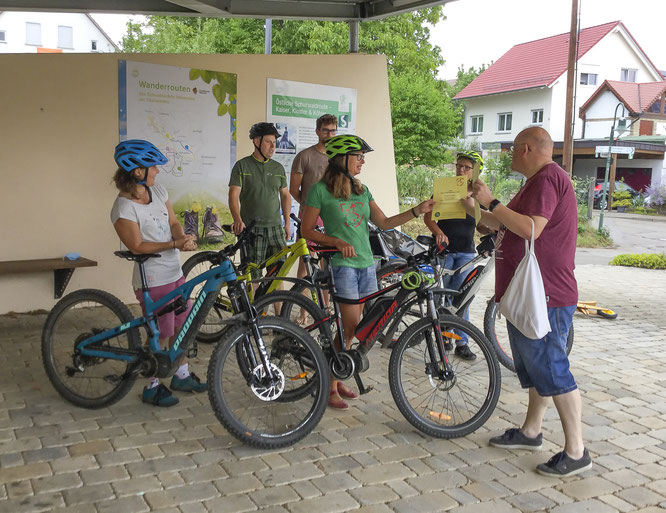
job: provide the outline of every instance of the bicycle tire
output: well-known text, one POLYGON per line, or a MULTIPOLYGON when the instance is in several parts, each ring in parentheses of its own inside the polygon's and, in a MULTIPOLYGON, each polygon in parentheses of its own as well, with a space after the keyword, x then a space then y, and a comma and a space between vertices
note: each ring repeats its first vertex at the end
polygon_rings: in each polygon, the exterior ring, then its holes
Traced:
MULTIPOLYGON (((227 326, 221 322, 232 315, 231 307, 231 303, 226 293, 226 288, 219 293, 217 298, 199 329, 197 331, 196 340, 204 343, 213 343, 219 340, 227 326)), ((205 251, 194 254, 186 260, 182 266, 182 271, 186 280, 189 280, 212 268, 213 266, 208 259, 209 255, 217 252, 211 251, 205 251)), ((194 288, 191 294, 190 300, 194 300, 204 283, 194 288)))
MULTIPOLYGON (((316 342, 301 328, 283 319, 275 317, 260 317, 257 322, 257 326, 262 335, 274 371, 281 380, 274 386, 251 384, 241 367, 249 368, 250 364, 246 357, 240 358, 236 346, 252 339, 248 326, 241 325, 228 330, 216 346, 210 359, 208 370, 208 392, 212 408, 217 418, 233 436, 245 444, 262 449, 273 449, 293 445, 311 432, 321 419, 327 406, 330 384, 329 373, 324 355, 316 342), (307 394, 287 400, 283 398, 284 392, 301 387, 304 378, 316 381, 307 394), (308 373, 314 376, 303 376, 303 357, 307 357, 308 373), (274 397, 268 398, 269 393, 275 393, 274 397), (289 355, 294 357, 288 362, 289 355)), ((263 366, 259 364, 253 371, 258 380, 262 379, 263 366)))
MULTIPOLYGON (((463 331, 467 334, 469 347, 478 357, 471 361, 459 359, 452 351, 446 355, 456 377, 448 381, 429 374, 428 367, 432 367, 426 341, 426 334, 430 333, 434 341, 433 327, 430 319, 422 319, 408 328, 401 336, 391 354, 389 365, 389 385, 395 402, 401 412, 410 423, 425 434, 438 438, 455 438, 468 435, 482 426, 494 411, 501 389, 501 373, 497 359, 491 345, 481 331, 460 317, 442 314, 439 319, 441 332, 444 337, 454 329, 459 333, 463 331)), ((441 368, 444 363, 440 361, 435 364, 441 368)))
MULTIPOLYGON (((505 324, 501 325, 498 329, 497 320, 499 316, 498 305, 495 301, 495 296, 493 295, 488 302, 484 317, 484 333, 492 345, 497 355, 499 362, 506 368, 515 373, 515 366, 512 355, 509 339, 506 330, 505 324)), ((574 340, 574 327, 572 322, 567 338, 566 345, 566 354, 570 355, 574 340)))
MULTIPOLYGON (((93 335, 131 321, 133 317, 130 311, 118 298, 104 291, 92 289, 83 289, 68 294, 56 304, 47 317, 42 333, 42 359, 46 373, 57 392, 66 400, 78 406, 91 409, 106 407, 117 402, 127 394, 136 380, 136 375, 124 375, 130 364, 123 360, 84 356, 77 357, 78 366, 74 364, 75 347, 78 342, 93 335), (75 370, 77 366, 84 370, 75 370)), ((139 351, 141 344, 139 330, 134 328, 106 341, 101 345, 139 351)))

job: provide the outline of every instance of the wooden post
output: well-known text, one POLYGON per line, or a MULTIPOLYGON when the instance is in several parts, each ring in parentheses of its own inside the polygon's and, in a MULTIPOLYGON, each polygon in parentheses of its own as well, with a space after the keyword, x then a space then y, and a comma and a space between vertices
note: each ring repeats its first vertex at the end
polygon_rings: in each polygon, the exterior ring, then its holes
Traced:
POLYGON ((608 193, 608 199, 607 203, 609 212, 611 211, 613 199, 614 185, 616 178, 617 154, 613 154, 612 159, 610 171, 609 183, 608 188, 609 188, 608 193))
POLYGON ((571 177, 573 169, 573 135, 574 103, 573 95, 574 93, 574 81, 576 78, 576 54, 578 38, 578 0, 572 0, 571 22, 569 44, 566 97, 565 118, 565 125, 563 147, 563 168, 571 177))

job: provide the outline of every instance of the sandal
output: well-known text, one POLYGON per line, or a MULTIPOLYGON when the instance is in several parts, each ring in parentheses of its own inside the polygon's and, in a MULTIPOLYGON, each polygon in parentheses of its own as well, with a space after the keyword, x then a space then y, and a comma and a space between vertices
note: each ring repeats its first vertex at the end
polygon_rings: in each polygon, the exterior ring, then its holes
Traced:
POLYGON ((349 388, 345 386, 342 382, 338 382, 337 386, 337 390, 340 396, 349 399, 354 399, 358 398, 358 394, 349 388))
POLYGON ((328 406, 336 409, 345 410, 349 408, 348 404, 340 397, 336 391, 331 391, 330 396, 328 402, 328 406))

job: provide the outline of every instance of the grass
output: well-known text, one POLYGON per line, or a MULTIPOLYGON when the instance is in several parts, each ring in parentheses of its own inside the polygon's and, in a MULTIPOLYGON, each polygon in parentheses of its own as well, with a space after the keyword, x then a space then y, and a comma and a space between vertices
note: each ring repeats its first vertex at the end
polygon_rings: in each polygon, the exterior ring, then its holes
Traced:
POLYGON ((613 247, 613 242, 607 229, 602 229, 602 234, 589 223, 585 217, 579 217, 578 226, 577 247, 590 248, 606 248, 613 247))

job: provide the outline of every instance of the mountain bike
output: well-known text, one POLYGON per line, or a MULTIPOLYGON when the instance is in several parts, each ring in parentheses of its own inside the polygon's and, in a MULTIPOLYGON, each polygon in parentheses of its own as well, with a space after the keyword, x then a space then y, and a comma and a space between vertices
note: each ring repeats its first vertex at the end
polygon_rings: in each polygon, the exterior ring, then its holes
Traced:
POLYGON ((207 252, 207 258, 213 267, 154 302, 147 290, 144 262, 151 258, 160 258, 159 254, 133 254, 127 251, 115 252, 117 256, 139 263, 146 314, 135 318, 128 307, 108 292, 92 289, 80 290, 67 295, 57 303, 46 319, 42 335, 42 356, 46 372, 55 389, 69 402, 85 408, 101 408, 116 403, 129 392, 138 376, 165 378, 174 373, 187 350, 196 345, 195 336, 214 304, 222 286, 226 284, 233 315, 225 321, 229 328, 213 351, 208 368, 209 398, 216 416, 232 435, 248 445, 263 448, 276 448, 291 445, 306 436, 319 422, 327 405, 330 383, 326 360, 318 344, 301 328, 281 318, 259 317, 250 303, 245 282, 239 281, 231 257, 238 249, 239 242, 218 252, 207 252), (199 291, 181 329, 177 334, 170 349, 160 348, 157 318, 171 311, 181 313, 187 310, 192 291, 197 286, 199 291))
MULTIPOLYGON (((446 275, 452 277, 470 271, 457 291, 452 290, 440 297, 442 301, 438 308, 444 313, 452 315, 462 315, 473 301, 484 279, 494 268, 494 235, 485 235, 476 249, 478 253, 476 257, 458 268, 452 270, 441 267, 438 260, 432 261, 430 265, 422 266, 422 270, 435 278, 441 286, 446 275)), ((488 301, 484 316, 484 333, 492 345, 501 364, 514 373, 515 369, 505 322, 496 322, 501 318, 494 294, 488 301)), ((407 262, 404 258, 398 257, 389 260, 377 270, 378 285, 380 289, 402 279, 402 275, 408 267, 407 262)), ((396 334, 417 319, 422 317, 423 311, 413 309, 388 327, 381 339, 383 346, 390 346, 396 339, 396 334)), ((415 240, 426 248, 435 245, 435 239, 429 236, 421 235, 415 240)), ((566 342, 566 354, 570 353, 574 338, 574 328, 572 323, 566 342)))
MULTIPOLYGON (((422 308, 425 314, 401 335, 391 355, 389 366, 389 382, 392 395, 400 411, 410 423, 423 432, 433 437, 448 438, 464 436, 478 429, 493 412, 500 393, 501 379, 498 362, 492 347, 482 332, 460 317, 441 313, 436 307, 446 290, 435 287, 435 281, 420 270, 420 266, 428 264, 434 256, 431 252, 411 257, 401 280, 384 289, 356 301, 336 296, 335 282, 327 259, 326 281, 318 279, 308 286, 320 294, 322 290, 330 291, 334 314, 321 309, 301 293, 277 291, 258 299, 255 304, 258 312, 266 311, 290 318, 295 310, 306 308, 309 314, 306 329, 322 343, 333 379, 345 380, 354 377, 361 395, 372 389, 364 386, 360 374, 368 370, 369 366, 367 355, 378 339, 383 329, 414 308, 422 308), (337 349, 334 339, 345 340, 339 304, 366 304, 373 301, 354 333, 359 343, 348 350, 337 349), (480 356, 476 361, 466 361, 454 356, 450 349, 451 342, 461 338, 461 333, 466 334, 480 356), (332 336, 331 325, 337 337, 332 336)), ((334 248, 317 248, 318 253, 332 255, 338 251, 334 248)))
MULTIPOLYGON (((295 291, 301 291, 305 289, 297 280, 288 276, 293 266, 300 257, 304 259, 306 272, 304 281, 311 284, 318 260, 311 257, 306 239, 300 237, 292 244, 286 246, 260 263, 250 262, 247 257, 250 245, 254 243, 255 236, 250 229, 246 228, 242 234, 237 247, 240 259, 238 280, 252 281, 252 271, 262 271, 265 275, 257 281, 258 285, 256 290, 249 288, 248 292, 251 302, 260 297, 279 289, 282 283, 291 282, 296 285, 295 291)), ((231 305, 226 290, 222 289, 204 322, 197 333, 197 340, 206 343, 216 342, 226 329, 225 321, 231 314, 231 305)), ((208 257, 211 252, 205 251, 196 254, 187 259, 182 266, 183 275, 187 278, 196 277, 210 268, 208 257)), ((221 229, 231 233, 231 225, 223 225, 221 229)), ((292 218, 300 227, 300 219, 291 213, 292 218)), ((198 293, 199 289, 195 287, 192 292, 194 296, 198 293)))

